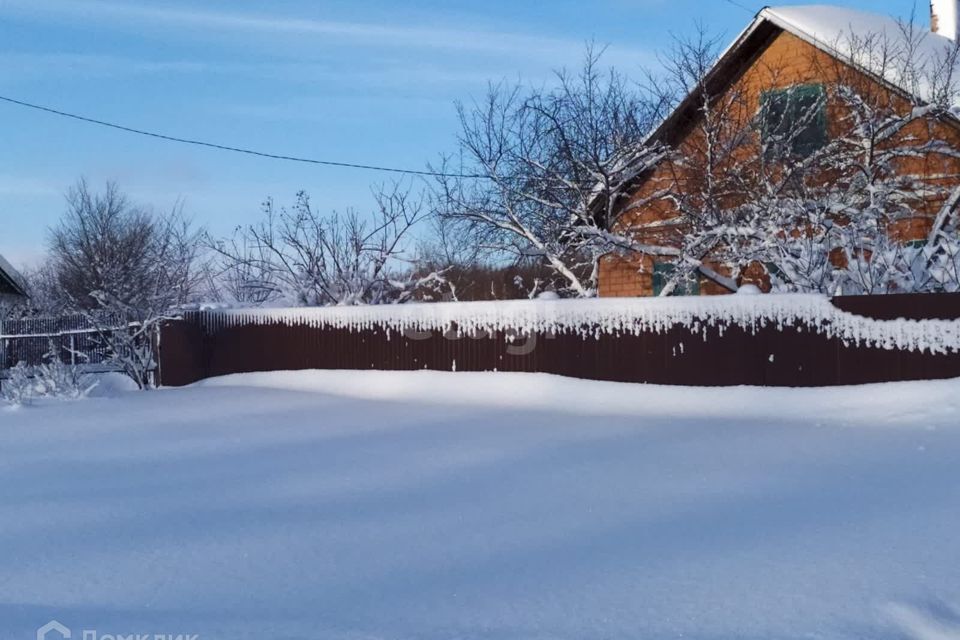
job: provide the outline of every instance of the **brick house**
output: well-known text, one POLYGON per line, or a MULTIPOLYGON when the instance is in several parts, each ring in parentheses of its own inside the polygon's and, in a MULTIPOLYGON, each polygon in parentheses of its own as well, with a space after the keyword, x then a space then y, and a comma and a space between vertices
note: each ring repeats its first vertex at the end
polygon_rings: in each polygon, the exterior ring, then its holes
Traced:
MULTIPOLYGON (((843 38, 867 40, 878 35, 901 37, 904 26, 892 18, 823 5, 764 8, 707 73, 701 88, 688 95, 649 138, 690 155, 702 152, 703 141, 698 138, 696 123, 701 116, 702 90, 718 97, 736 91, 746 97, 744 109, 750 119, 766 110, 791 108, 781 97, 790 92, 792 103, 812 102, 824 94, 824 87, 838 82, 838 76, 869 91, 884 93, 892 104, 908 111, 924 100, 915 84, 875 73, 867 64, 861 64, 840 44, 843 38)), ((645 244, 663 244, 670 233, 683 233, 677 211, 670 199, 657 200, 650 197, 667 183, 698 180, 687 167, 667 159, 636 179, 623 206, 628 213, 615 218, 614 230, 630 235, 645 244)), ((945 215, 951 215, 958 200, 942 192, 960 187, 960 156, 934 158, 924 154, 904 160, 897 170, 921 176, 944 188, 911 204, 913 214, 896 221, 890 234, 905 242, 922 241, 945 215)), ((643 253, 621 253, 602 256, 599 267, 599 296, 649 296, 658 294, 671 265, 643 253)), ((918 39, 926 54, 956 49, 960 0, 933 0, 931 4, 931 31, 918 39)), ((956 110, 906 128, 901 135, 922 141, 941 140, 960 150, 960 122, 956 110)), ((822 145, 832 136, 837 107, 825 100, 822 113, 811 121, 797 143, 797 152, 822 145)), ((753 283, 765 290, 769 287, 768 267, 759 263, 748 265, 737 273, 737 284, 753 283)), ((707 295, 729 293, 729 289, 705 277, 682 293, 707 295)), ((750 154, 761 155, 761 139, 767 132, 757 129, 750 154)), ((709 267, 723 273, 727 266, 710 262, 709 267)))

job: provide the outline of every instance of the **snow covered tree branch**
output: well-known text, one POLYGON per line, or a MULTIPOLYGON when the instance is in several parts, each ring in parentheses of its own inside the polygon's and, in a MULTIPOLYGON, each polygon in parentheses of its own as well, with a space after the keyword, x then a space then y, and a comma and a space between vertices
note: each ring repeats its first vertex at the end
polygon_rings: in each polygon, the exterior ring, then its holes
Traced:
POLYGON ((629 238, 614 238, 611 224, 629 190, 632 179, 664 157, 661 149, 644 145, 644 138, 666 104, 644 99, 619 73, 600 69, 601 50, 590 47, 580 73, 558 72, 556 86, 550 90, 493 84, 482 101, 458 107, 461 127, 458 155, 444 159, 440 171, 475 176, 466 178, 440 177, 434 190, 434 208, 445 221, 495 259, 537 259, 560 277, 568 294, 581 297, 594 295, 597 281, 597 258, 615 247, 611 239, 629 243, 629 238))
POLYGON ((355 211, 325 215, 318 213, 305 192, 299 192, 293 207, 278 209, 270 199, 264 205, 264 221, 239 231, 231 240, 212 242, 220 260, 222 273, 236 301, 258 304, 276 301, 287 301, 302 306, 399 303, 409 301, 419 288, 441 285, 443 278, 441 273, 414 274, 408 249, 411 231, 423 219, 426 210, 422 200, 401 184, 375 190, 377 210, 371 217, 363 217, 355 211))
POLYGON ((178 306, 190 301, 198 279, 197 259, 198 237, 178 205, 170 213, 158 214, 132 204, 112 182, 99 195, 91 191, 83 179, 67 193, 67 212, 51 233, 49 251, 51 286, 62 310, 84 315, 97 330, 99 340, 108 347, 109 361, 135 381, 140 388, 151 388, 155 363, 155 332, 161 322, 175 312, 178 306))

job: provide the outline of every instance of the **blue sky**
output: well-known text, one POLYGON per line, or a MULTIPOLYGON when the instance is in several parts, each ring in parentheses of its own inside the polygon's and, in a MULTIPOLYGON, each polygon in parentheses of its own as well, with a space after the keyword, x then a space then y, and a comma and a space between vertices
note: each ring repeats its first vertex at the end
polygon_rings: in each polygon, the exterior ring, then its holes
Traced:
MULTIPOLYGON (((488 0, 484 2, 321 0, 167 2, 139 0, 0 0, 0 94, 162 133, 285 154, 419 169, 455 144, 455 102, 483 94, 487 81, 507 78, 542 83, 557 66, 576 66, 587 39, 608 45, 606 62, 635 77, 642 66, 656 64, 656 52, 669 44, 670 34, 693 31, 697 20, 730 39, 747 24, 762 2, 717 0, 488 0)), ((63 192, 82 175, 96 185, 113 179, 136 200, 165 209, 180 198, 193 218, 219 235, 256 219, 267 195, 286 203, 302 188, 324 209, 370 208, 369 184, 389 178, 380 174, 264 160, 146 139, 0 104, 0 252, 18 265, 38 259, 48 230, 63 210, 63 192)), ((911 0, 843 0, 837 4, 894 15, 909 14, 911 0)), ((926 0, 918 0, 919 9, 926 12, 926 0)))

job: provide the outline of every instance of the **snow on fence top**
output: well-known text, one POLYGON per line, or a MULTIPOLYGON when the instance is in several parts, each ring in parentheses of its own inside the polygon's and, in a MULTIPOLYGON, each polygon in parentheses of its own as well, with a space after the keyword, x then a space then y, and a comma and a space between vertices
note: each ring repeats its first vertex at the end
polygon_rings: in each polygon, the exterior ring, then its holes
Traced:
POLYGON ((876 320, 838 310, 825 296, 810 294, 768 294, 697 297, 505 301, 279 309, 215 309, 200 312, 200 321, 208 331, 249 324, 303 325, 320 328, 348 329, 352 331, 378 328, 390 331, 445 331, 454 325, 462 332, 572 333, 587 337, 612 334, 662 333, 676 326, 684 327, 706 336, 706 329, 736 326, 753 332, 762 327, 772 326, 781 329, 804 326, 826 336, 839 338, 846 344, 874 346, 889 349, 943 353, 960 352, 960 320, 876 320))

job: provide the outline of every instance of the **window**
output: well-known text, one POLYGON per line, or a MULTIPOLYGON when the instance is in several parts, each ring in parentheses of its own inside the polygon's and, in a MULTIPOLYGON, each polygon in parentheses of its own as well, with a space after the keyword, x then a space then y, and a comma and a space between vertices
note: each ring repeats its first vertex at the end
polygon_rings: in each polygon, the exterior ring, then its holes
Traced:
POLYGON ((801 85, 783 89, 768 91, 761 95, 760 125, 764 155, 769 159, 780 159, 789 157, 806 158, 825 145, 827 138, 826 105, 826 93, 823 85, 801 85))
MULTIPOLYGON (((676 267, 672 264, 666 263, 655 263, 653 273, 653 292, 655 296, 659 296, 663 290, 673 277, 676 271, 676 267)), ((686 279, 678 283, 670 295, 676 296, 691 295, 700 295, 699 284, 699 280, 695 273, 686 279)))
POLYGON ((777 279, 786 282, 790 282, 790 280, 786 273, 781 269, 777 263, 771 262, 765 262, 764 265, 771 279, 777 279))

